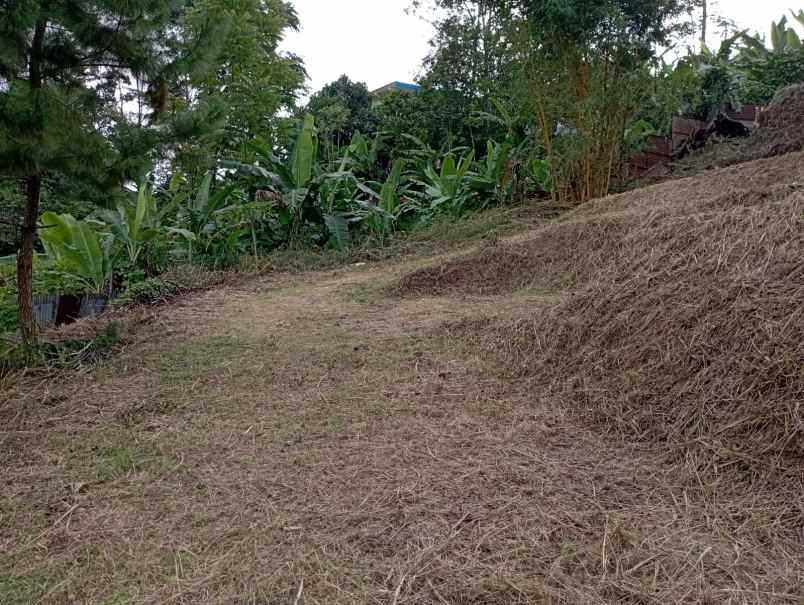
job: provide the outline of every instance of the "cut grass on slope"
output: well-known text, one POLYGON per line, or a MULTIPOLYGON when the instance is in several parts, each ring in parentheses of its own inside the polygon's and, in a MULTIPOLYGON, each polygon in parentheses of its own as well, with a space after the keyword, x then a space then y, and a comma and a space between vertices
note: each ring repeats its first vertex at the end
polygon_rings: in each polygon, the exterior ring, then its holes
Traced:
POLYGON ((530 377, 537 392, 546 393, 605 426, 633 438, 666 444, 684 457, 696 457, 695 468, 717 473, 732 467, 783 484, 800 479, 804 447, 804 193, 797 184, 804 175, 804 158, 800 155, 784 158, 785 180, 760 193, 752 181, 766 179, 769 162, 708 175, 694 204, 685 196, 661 195, 674 189, 688 192, 694 183, 668 184, 597 202, 537 232, 532 239, 417 271, 401 279, 400 290, 416 293, 424 290, 472 292, 491 278, 497 291, 511 291, 527 285, 555 285, 556 277, 567 276, 576 296, 537 316, 488 330, 481 344, 500 354, 509 374, 530 377), (737 196, 740 173, 754 187, 737 196))
MULTIPOLYGON (((502 282, 493 295, 481 282, 462 290, 458 279, 438 296, 387 296, 387 286, 425 264, 422 258, 252 281, 152 311, 124 352, 82 372, 53 379, 20 375, 0 396, 0 601, 9 603, 378 604, 384 605, 639 604, 799 604, 804 594, 800 459, 791 445, 750 461, 727 452, 781 444, 762 435, 797 435, 795 409, 778 405, 736 445, 745 424, 717 428, 722 413, 752 414, 766 403, 800 399, 796 377, 779 373, 775 346, 798 353, 797 274, 791 271, 781 291, 783 263, 800 261, 800 200, 794 188, 760 201, 739 196, 740 183, 725 172, 610 199, 500 245, 537 258, 526 281, 502 282), (701 443, 677 443, 675 430, 702 434, 701 443), (746 394, 759 366, 772 378, 746 394), (701 212, 686 196, 699 191, 701 212), (755 352, 738 337, 750 332, 755 352), (698 424, 673 424, 684 415, 698 424)), ((760 164, 744 173, 759 182, 774 164, 760 164)), ((804 168, 786 158, 791 186, 804 168)), ((443 255, 426 263, 450 266, 443 255)), ((478 260, 495 250, 485 245, 478 260)))

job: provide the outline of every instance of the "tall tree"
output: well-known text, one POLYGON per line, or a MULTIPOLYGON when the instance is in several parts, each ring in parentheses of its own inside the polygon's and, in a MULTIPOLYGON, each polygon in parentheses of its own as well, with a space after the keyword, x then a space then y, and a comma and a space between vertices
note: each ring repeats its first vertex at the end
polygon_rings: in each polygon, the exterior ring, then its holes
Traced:
POLYGON ((376 128, 376 117, 372 110, 372 99, 365 83, 352 81, 344 74, 337 80, 328 84, 310 98, 306 111, 314 115, 319 126, 319 130, 325 145, 325 153, 332 147, 338 148, 349 143, 356 132, 365 134, 373 132, 376 128))
POLYGON ((295 108, 296 100, 306 77, 302 62, 297 56, 279 52, 279 46, 286 31, 299 28, 298 18, 291 4, 283 0, 196 0, 182 21, 187 55, 192 57, 215 40, 214 46, 220 50, 205 60, 196 60, 189 82, 187 102, 194 101, 219 108, 222 128, 205 145, 187 146, 182 151, 185 168, 191 154, 202 172, 222 158, 233 158, 243 162, 252 162, 250 142, 257 138, 270 145, 276 143, 276 117, 279 112, 291 113, 295 108))
POLYGON ((35 343, 36 335, 32 304, 32 271, 43 179, 47 174, 62 174, 99 182, 108 178, 117 155, 111 140, 113 133, 124 120, 118 98, 120 83, 132 78, 153 84, 152 105, 155 113, 164 110, 166 59, 171 28, 184 5, 182 0, 1 0, 0 6, 0 166, 5 176, 17 177, 24 183, 25 199, 17 266, 21 334, 25 343, 35 343))
POLYGON ((515 3, 496 0, 433 0, 429 3, 420 0, 413 3, 415 10, 426 10, 429 6, 435 28, 435 34, 430 43, 431 51, 424 60, 424 75, 422 82, 425 86, 459 92, 468 98, 474 98, 483 102, 509 88, 521 53, 517 45, 522 20, 520 11, 515 3))
POLYGON ((412 3, 412 9, 429 17, 434 26, 435 33, 430 42, 431 50, 424 59, 420 82, 426 89, 440 93, 448 103, 451 115, 454 119, 449 131, 449 137, 456 145, 479 146, 477 150, 480 154, 489 137, 499 139, 506 136, 506 130, 499 122, 473 119, 480 115, 496 114, 499 100, 519 113, 512 103, 513 86, 525 60, 522 43, 527 40, 524 31, 525 22, 520 3, 500 0, 417 0, 412 3))

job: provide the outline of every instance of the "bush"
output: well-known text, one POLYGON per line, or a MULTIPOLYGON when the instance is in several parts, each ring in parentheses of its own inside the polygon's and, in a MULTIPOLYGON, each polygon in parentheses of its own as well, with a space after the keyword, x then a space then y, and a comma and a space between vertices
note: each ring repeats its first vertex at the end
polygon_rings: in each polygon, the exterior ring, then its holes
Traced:
POLYGON ((741 66, 746 75, 744 102, 751 104, 765 105, 772 99, 777 91, 789 85, 804 82, 804 49, 799 49, 777 54, 769 54, 760 58, 753 58, 744 61, 741 66))
POLYGON ((0 378, 16 370, 31 366, 36 362, 36 353, 34 350, 17 343, 0 338, 0 378))
MULTIPOLYGON (((79 296, 86 293, 86 286, 81 280, 70 273, 57 263, 35 256, 34 265, 34 281, 33 286, 35 295, 52 294, 70 294, 79 296)), ((0 333, 13 331, 17 329, 18 323, 18 295, 16 279, 16 265, 12 263, 0 263, 0 333)))
POLYGON ((51 342, 45 342, 35 346, 29 346, 0 339, 0 378, 18 370, 40 366, 55 369, 74 369, 88 363, 93 363, 111 351, 120 343, 122 330, 119 322, 112 321, 93 337, 89 338, 51 342))
POLYGON ((151 278, 136 282, 129 284, 126 289, 114 302, 115 308, 121 308, 136 305, 145 305, 163 301, 175 294, 181 289, 178 284, 159 278, 151 278))

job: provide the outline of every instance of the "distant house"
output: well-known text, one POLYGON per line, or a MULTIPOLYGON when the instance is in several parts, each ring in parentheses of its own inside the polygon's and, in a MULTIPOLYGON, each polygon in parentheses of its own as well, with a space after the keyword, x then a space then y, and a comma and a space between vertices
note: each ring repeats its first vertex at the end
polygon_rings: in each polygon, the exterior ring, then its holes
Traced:
POLYGON ((394 92, 418 92, 422 90, 421 86, 414 84, 395 81, 375 90, 371 92, 371 96, 375 101, 379 101, 383 97, 388 94, 394 92))

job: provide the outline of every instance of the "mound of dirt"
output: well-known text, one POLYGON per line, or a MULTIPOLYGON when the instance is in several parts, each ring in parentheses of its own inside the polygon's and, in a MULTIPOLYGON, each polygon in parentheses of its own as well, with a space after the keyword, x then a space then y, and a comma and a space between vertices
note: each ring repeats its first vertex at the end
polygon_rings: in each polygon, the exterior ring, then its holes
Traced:
POLYGON ((525 250, 511 246, 495 246, 483 250, 478 254, 418 270, 403 277, 398 285, 394 288, 394 292, 402 296, 436 296, 454 292, 462 292, 470 294, 498 294, 526 286, 533 268, 533 258, 527 255, 525 250))
POLYGON ((804 454, 804 219, 804 196, 799 193, 757 207, 739 207, 707 217, 695 216, 634 226, 592 283, 547 316, 502 329, 503 345, 513 363, 556 398, 588 414, 594 420, 632 436, 706 453, 705 466, 715 459, 719 464, 756 463, 771 466, 791 457, 800 463, 804 454), (513 350, 504 341, 516 342, 513 350))
MULTIPOLYGON (((786 472, 804 473, 804 193, 798 183, 804 175, 804 158, 801 154, 673 183, 600 200, 574 213, 563 223, 540 230, 533 242, 519 244, 520 255, 536 251, 532 262, 519 258, 517 267, 535 267, 527 277, 516 276, 508 282, 552 287, 559 281, 545 272, 571 269, 576 293, 541 316, 469 331, 486 358, 496 355, 504 372, 531 381, 533 392, 574 410, 605 429, 666 447, 684 457, 696 472, 721 472, 725 468, 760 470, 765 478, 786 472), (775 185, 762 181, 766 173, 774 174, 775 185), (549 263, 542 262, 547 246, 553 252, 549 263), (602 237, 585 239, 597 230, 602 237)), ((463 258, 462 267, 479 267, 485 260, 479 256, 474 264, 463 258)))
POLYGON ((600 256, 603 242, 618 239, 626 227, 626 222, 620 217, 613 216, 602 220, 561 222, 546 226, 534 238, 522 243, 490 246, 477 253, 438 265, 417 270, 403 277, 391 292, 404 297, 440 296, 456 293, 475 295, 499 295, 533 287, 552 290, 573 288, 575 284, 588 279, 602 260, 600 256), (576 250, 576 255, 567 255, 567 249, 576 250))
POLYGON ((785 88, 779 91, 765 110, 760 113, 758 127, 755 133, 748 141, 747 149, 750 154, 749 159, 758 159, 778 156, 804 149, 804 83, 785 88))
POLYGON ((664 220, 680 221, 682 217, 716 214, 764 205, 804 190, 804 154, 791 154, 720 169, 701 177, 668 181, 646 188, 593 201, 558 220, 539 229, 527 241, 486 247, 481 252, 415 271, 405 276, 392 288, 391 293, 402 297, 441 296, 457 293, 473 295, 499 295, 527 288, 554 290, 574 290, 595 278, 606 279, 602 269, 621 258, 623 242, 637 225, 664 220))

